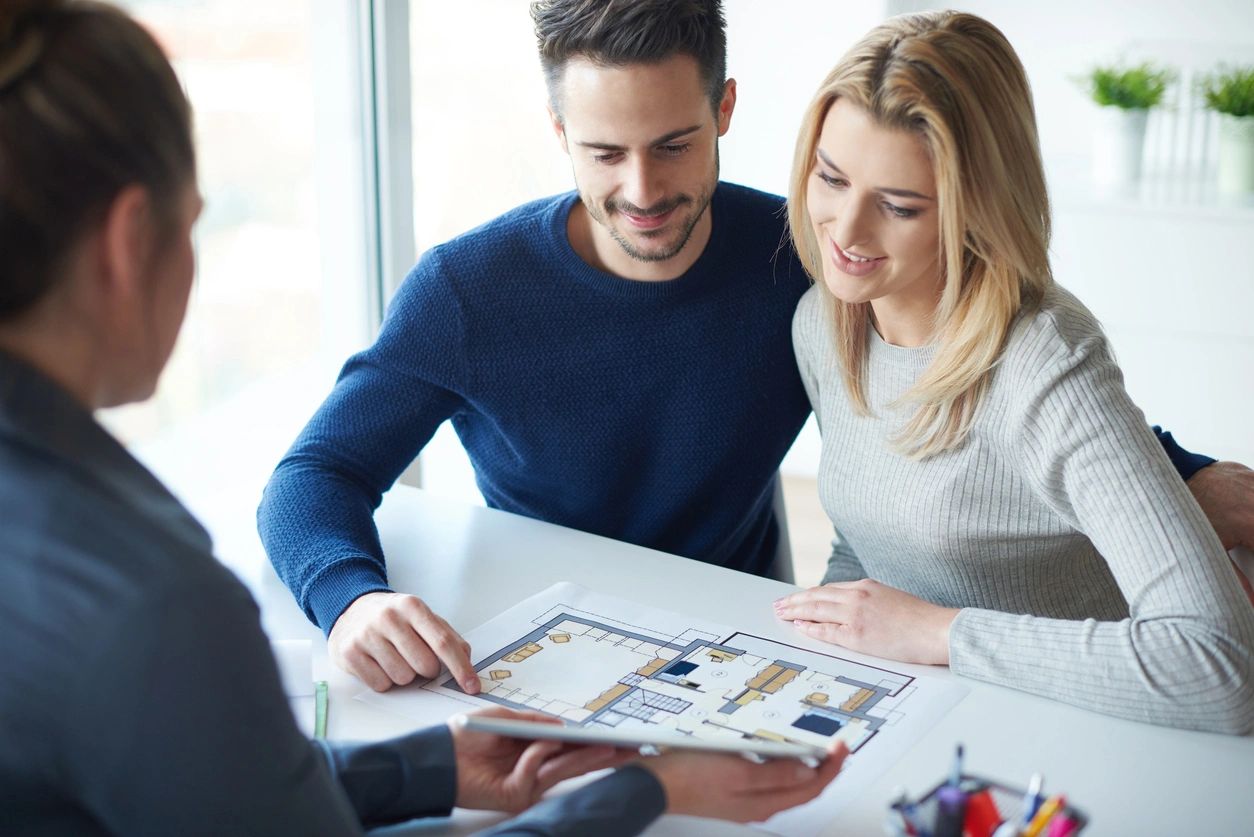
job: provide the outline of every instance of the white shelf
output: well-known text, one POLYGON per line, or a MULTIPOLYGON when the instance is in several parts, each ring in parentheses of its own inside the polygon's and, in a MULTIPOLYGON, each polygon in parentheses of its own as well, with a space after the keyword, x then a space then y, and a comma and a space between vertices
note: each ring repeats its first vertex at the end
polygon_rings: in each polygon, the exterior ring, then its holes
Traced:
POLYGON ((1088 158, 1063 158, 1048 161, 1046 167, 1052 205, 1055 212, 1078 212, 1119 215, 1146 215, 1254 225, 1254 193, 1237 196, 1225 196, 1218 193, 1213 172, 1206 172, 1188 178, 1161 176, 1152 171, 1146 173, 1136 188, 1128 193, 1103 193, 1094 185, 1088 158))

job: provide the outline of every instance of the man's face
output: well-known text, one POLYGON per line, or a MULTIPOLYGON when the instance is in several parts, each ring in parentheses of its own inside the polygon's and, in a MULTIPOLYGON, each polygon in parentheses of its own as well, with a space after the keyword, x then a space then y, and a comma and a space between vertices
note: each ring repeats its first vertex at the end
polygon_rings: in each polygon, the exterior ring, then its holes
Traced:
POLYGON ((681 55, 656 63, 603 68, 581 58, 567 63, 559 92, 561 115, 553 124, 570 158, 581 201, 592 221, 590 231, 598 258, 612 272, 632 278, 642 271, 668 273, 670 267, 688 268, 707 242, 710 223, 707 208, 718 179, 717 138, 727 131, 734 102, 734 82, 730 82, 717 114, 712 108, 695 59, 681 55))

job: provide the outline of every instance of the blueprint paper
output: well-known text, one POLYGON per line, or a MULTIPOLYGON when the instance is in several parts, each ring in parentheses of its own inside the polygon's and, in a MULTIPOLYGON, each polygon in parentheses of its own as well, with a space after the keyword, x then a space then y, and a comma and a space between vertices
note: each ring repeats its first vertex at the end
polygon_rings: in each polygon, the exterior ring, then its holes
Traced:
POLYGON ((446 674, 419 688, 358 695, 360 700, 426 723, 446 719, 450 699, 467 709, 492 704, 547 713, 580 725, 662 730, 709 738, 790 741, 826 747, 836 740, 845 740, 851 752, 839 778, 816 801, 773 817, 763 828, 788 835, 839 833, 839 808, 873 782, 967 693, 965 687, 940 679, 920 677, 893 670, 892 664, 826 645, 824 653, 756 636, 727 626, 641 605, 563 582, 524 601, 466 635, 483 691, 469 697, 446 674))

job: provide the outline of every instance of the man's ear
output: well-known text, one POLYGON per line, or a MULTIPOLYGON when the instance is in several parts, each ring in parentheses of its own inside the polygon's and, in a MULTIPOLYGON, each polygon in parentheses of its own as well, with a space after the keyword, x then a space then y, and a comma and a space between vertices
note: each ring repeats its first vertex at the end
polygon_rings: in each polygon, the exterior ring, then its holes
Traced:
POLYGON ((728 79, 725 84, 724 94, 718 108, 718 136, 722 137, 726 134, 729 128, 736 101, 736 79, 728 79))
POLYGON ((154 241, 153 214, 149 193, 142 187, 136 185, 125 188, 119 192, 107 209, 101 229, 99 244, 99 254, 101 291, 111 296, 118 296, 129 299, 138 294, 151 256, 154 241))
POLYGON ((550 103, 546 108, 554 134, 558 139, 563 151, 569 155, 569 152, 564 125, 560 116, 554 109, 553 105, 550 103))

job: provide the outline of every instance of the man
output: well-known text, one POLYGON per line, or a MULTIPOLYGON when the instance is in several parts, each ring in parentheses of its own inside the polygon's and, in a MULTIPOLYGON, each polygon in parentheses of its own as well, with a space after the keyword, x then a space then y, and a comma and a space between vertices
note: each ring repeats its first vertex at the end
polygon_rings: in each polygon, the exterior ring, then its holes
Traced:
MULTIPOLYGON (((378 691, 436 673, 443 662, 469 693, 480 687, 463 640, 417 597, 390 592, 372 514, 386 491, 445 419, 452 421, 476 469, 478 484, 490 506, 759 575, 783 575, 775 560, 781 536, 772 505, 778 466, 810 412, 790 346, 790 317, 808 281, 786 243, 780 198, 718 181, 718 139, 728 131, 736 103, 736 81, 726 79, 724 24, 719 0, 546 0, 532 5, 555 134, 571 161, 577 192, 527 204, 424 255, 395 297, 376 345, 347 362, 338 384, 276 470, 259 509, 259 528, 272 561, 308 616, 328 633, 332 659, 378 691)), ((1186 478, 1213 460, 1182 452, 1166 434, 1162 440, 1186 478)), ((1231 486, 1232 476, 1218 471, 1219 484, 1231 486)))

